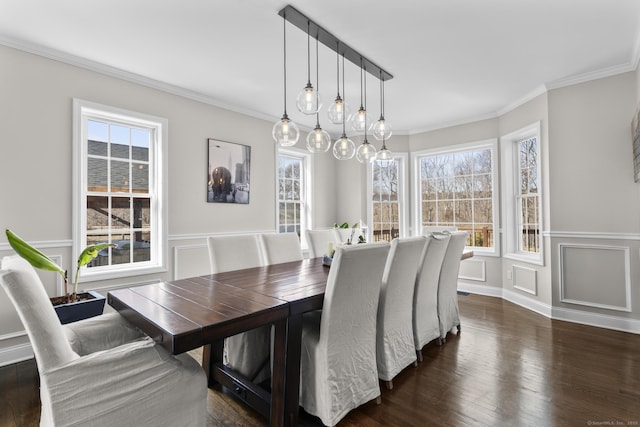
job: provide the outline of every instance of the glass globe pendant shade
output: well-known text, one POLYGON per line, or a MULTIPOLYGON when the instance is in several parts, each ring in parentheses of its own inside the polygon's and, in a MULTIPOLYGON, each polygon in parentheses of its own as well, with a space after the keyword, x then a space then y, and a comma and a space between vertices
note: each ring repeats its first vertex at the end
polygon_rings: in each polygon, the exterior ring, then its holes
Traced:
POLYGON ((307 148, 310 152, 314 153, 327 152, 331 146, 331 138, 328 132, 322 129, 317 125, 315 129, 308 133, 307 138, 307 148))
POLYGON ((386 121, 382 115, 377 122, 373 123, 371 127, 371 131, 374 137, 378 140, 384 140, 390 138, 392 134, 392 130, 390 125, 386 121))
POLYGON ((383 144, 382 148, 378 151, 376 156, 376 160, 383 161, 391 160, 393 157, 393 155, 391 151, 387 149, 385 145, 383 144))
POLYGON ((296 144, 299 138, 299 131, 297 125, 289 119, 285 112, 281 120, 275 123, 272 130, 272 135, 276 143, 282 146, 292 146, 296 144))
POLYGON ((320 95, 313 87, 309 81, 305 87, 298 95, 296 99, 296 105, 299 111, 304 114, 309 115, 316 114, 321 107, 320 95))
POLYGON ((373 162, 376 158, 376 148, 365 139, 362 144, 358 148, 356 154, 357 160, 361 163, 373 162))
POLYGON ((350 159, 354 156, 356 151, 354 142, 348 138, 344 133, 334 144, 333 149, 333 153, 337 160, 346 160, 350 159))
POLYGON ((351 127, 354 131, 359 132, 365 132, 367 123, 371 123, 370 117, 365 108, 361 106, 359 110, 353 114, 350 119, 351 127))
POLYGON ((334 124, 342 124, 344 119, 345 121, 349 115, 349 108, 339 94, 331 105, 328 110, 328 117, 330 121, 334 124))

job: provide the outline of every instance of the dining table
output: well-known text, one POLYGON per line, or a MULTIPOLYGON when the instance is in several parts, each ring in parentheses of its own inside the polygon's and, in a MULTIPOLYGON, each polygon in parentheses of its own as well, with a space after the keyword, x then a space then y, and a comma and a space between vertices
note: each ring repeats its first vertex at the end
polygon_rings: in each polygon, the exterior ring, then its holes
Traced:
MULTIPOLYGON (((329 266, 323 264, 323 257, 245 269, 170 281, 161 281, 110 291, 107 297, 108 304, 174 355, 203 347, 202 365, 207 375, 209 387, 223 386, 225 391, 232 394, 255 409, 269 420, 271 426, 294 426, 298 424, 302 322, 304 313, 322 308, 329 270, 329 266), (273 358, 271 382, 266 388, 224 365, 222 359, 224 338, 265 325, 273 325, 273 358)), ((472 257, 474 252, 466 252, 461 255, 462 260, 472 257)))
POLYGON ((322 257, 292 262, 226 272, 165 282, 161 281, 110 291, 107 298, 108 304, 173 354, 179 354, 203 346, 203 365, 210 387, 223 386, 225 390, 251 406, 267 418, 272 426, 297 426, 298 412, 302 318, 304 313, 322 308, 329 268, 322 263, 322 257), (227 337, 265 325, 273 325, 273 353, 272 378, 268 387, 257 384, 222 363, 223 340, 227 337))

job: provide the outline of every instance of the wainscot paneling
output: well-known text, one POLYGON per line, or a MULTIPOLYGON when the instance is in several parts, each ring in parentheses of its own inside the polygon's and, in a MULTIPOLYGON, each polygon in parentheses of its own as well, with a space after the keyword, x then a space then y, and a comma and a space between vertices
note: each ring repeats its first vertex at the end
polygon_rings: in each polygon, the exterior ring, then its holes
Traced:
POLYGON ((459 279, 486 282, 486 263, 484 260, 468 259, 460 262, 459 279))
POLYGON ((559 243, 559 268, 560 302, 606 309, 631 312, 630 247, 559 243))
POLYGON ((537 273, 536 269, 525 267, 518 265, 512 265, 512 269, 513 285, 514 288, 528 293, 533 295, 537 295, 537 273))

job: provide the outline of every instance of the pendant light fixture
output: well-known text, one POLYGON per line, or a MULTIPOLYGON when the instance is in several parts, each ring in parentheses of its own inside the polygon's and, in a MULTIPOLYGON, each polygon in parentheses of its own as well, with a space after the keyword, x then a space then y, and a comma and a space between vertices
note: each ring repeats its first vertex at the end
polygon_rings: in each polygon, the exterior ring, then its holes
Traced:
POLYGON ((359 110, 352 115, 351 120, 351 126, 354 131, 359 132, 364 132, 366 129, 366 123, 372 123, 370 118, 363 103, 363 80, 362 76, 365 72, 363 68, 362 57, 360 59, 360 75, 361 97, 361 104, 359 110))
POLYGON ((308 19, 307 24, 307 31, 308 41, 307 45, 308 49, 308 80, 307 84, 299 94, 296 99, 296 103, 298 110, 304 114, 309 115, 316 114, 321 107, 320 98, 318 92, 314 90, 310 80, 310 22, 308 19))
POLYGON ((272 135, 277 144, 281 146, 292 146, 296 144, 299 138, 299 131, 297 125, 292 121, 289 118, 286 111, 286 20, 286 13, 283 13, 283 22, 284 34, 283 38, 284 42, 284 70, 283 74, 284 78, 284 113, 280 121, 276 122, 272 130, 272 135))
MULTIPOLYGON (((374 146, 368 142, 367 137, 367 114, 364 114, 364 124, 363 128, 365 133, 364 134, 364 139, 362 143, 358 148, 356 154, 356 158, 360 163, 364 163, 374 161, 376 157, 376 150, 374 146)), ((366 69, 362 70, 361 68, 361 72, 364 71, 364 107, 366 112, 366 69)))
POLYGON ((392 134, 392 130, 390 125, 385 121, 384 112, 384 82, 381 72, 380 79, 380 118, 377 122, 372 125, 371 131, 374 137, 378 140, 383 140, 390 138, 392 134))
MULTIPOLYGON (((337 41, 336 48, 336 68, 337 72, 336 74, 337 96, 334 101, 331 105, 328 110, 328 117, 332 124, 342 124, 343 118, 349 116, 349 110, 347 105, 341 97, 340 92, 340 78, 339 69, 340 65, 339 61, 340 55, 339 53, 340 49, 340 45, 337 41)), ((344 74, 343 79, 344 81, 344 74)))
MULTIPOLYGON (((316 112, 316 128, 307 134, 307 148, 311 153, 327 152, 331 146, 331 138, 328 132, 322 129, 319 123, 319 112, 316 112)), ((316 84, 317 88, 316 93, 316 97, 318 96, 319 86, 318 43, 318 37, 316 34, 316 84)))
POLYGON ((385 141, 383 138, 383 143, 381 149, 377 152, 376 159, 377 160, 381 161, 390 160, 393 158, 393 154, 386 146, 385 141))
MULTIPOLYGON (((345 116, 343 113, 342 120, 342 125, 343 131, 342 135, 334 144, 333 149, 333 153, 335 157, 339 160, 347 160, 352 158, 355 154, 355 145, 353 141, 346 136, 345 123, 345 116)), ((343 94, 346 98, 344 87, 344 54, 343 52, 342 70, 343 78, 342 82, 343 88, 343 94)))

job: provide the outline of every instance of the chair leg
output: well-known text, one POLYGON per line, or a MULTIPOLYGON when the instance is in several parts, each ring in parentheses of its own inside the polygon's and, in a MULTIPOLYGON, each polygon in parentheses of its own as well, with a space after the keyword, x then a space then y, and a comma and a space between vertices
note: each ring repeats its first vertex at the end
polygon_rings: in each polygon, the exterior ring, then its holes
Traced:
POLYGON ((413 362, 413 366, 416 367, 418 366, 418 360, 416 359, 417 360, 413 362))
POLYGON ((423 360, 423 358, 421 350, 416 350, 417 360, 418 363, 421 363, 423 360))
POLYGON ((459 323, 457 326, 457 333, 460 334, 461 332, 461 326, 459 323))
POLYGON ((442 346, 443 342, 443 339, 440 337, 438 337, 437 340, 437 344, 438 346, 442 346))
POLYGON ((390 381, 384 381, 385 385, 388 390, 392 390, 393 388, 393 384, 392 380, 388 380, 390 381))
POLYGON ((375 401, 376 403, 376 405, 380 405, 382 403, 381 398, 381 396, 378 396, 375 401))

